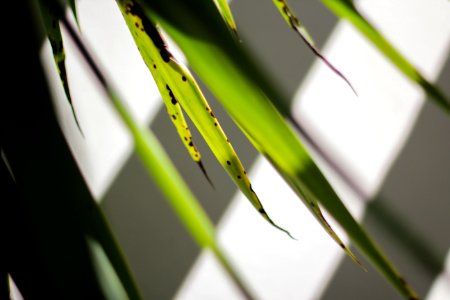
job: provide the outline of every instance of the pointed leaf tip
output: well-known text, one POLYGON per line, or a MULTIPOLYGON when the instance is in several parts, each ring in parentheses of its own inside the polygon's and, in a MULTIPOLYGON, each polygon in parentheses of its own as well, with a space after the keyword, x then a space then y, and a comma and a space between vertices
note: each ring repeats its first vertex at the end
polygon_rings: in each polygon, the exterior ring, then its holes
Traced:
POLYGON ((48 39, 50 43, 52 50, 53 57, 58 74, 63 88, 69 104, 76 124, 82 136, 84 137, 73 103, 70 91, 69 86, 66 69, 66 58, 64 44, 58 17, 54 11, 43 1, 39 1, 39 5, 44 24, 48 39))
POLYGON ((358 96, 357 92, 351 83, 346 76, 329 61, 321 52, 308 32, 303 24, 302 24, 289 6, 286 0, 273 0, 273 2, 278 9, 283 18, 288 24, 299 36, 304 42, 311 51, 330 69, 348 85, 352 90, 355 95, 358 96))
POLYGON ((213 189, 215 189, 215 187, 208 174, 206 171, 206 170, 201 160, 200 159, 197 163, 199 166, 202 172, 207 180, 210 184, 213 189))

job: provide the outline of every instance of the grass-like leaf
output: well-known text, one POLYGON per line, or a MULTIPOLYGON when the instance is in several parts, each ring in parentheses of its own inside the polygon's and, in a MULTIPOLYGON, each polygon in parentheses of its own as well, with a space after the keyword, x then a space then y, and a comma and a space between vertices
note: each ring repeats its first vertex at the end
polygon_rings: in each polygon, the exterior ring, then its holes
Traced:
MULTIPOLYGON (((139 9, 135 7, 134 1, 117 1, 122 14, 140 52, 143 59, 151 73, 156 83, 165 105, 169 116, 177 130, 178 135, 185 146, 191 157, 198 165, 209 182, 213 185, 205 169, 201 160, 201 155, 196 146, 182 110, 181 106, 172 90, 171 85, 166 78, 164 72, 156 67, 164 68, 165 63, 160 63, 161 59, 157 63, 154 57, 159 58, 159 51, 154 45, 150 37, 145 28, 150 26, 153 33, 158 35, 152 23, 148 24, 148 20, 139 16, 139 9)), ((168 51, 164 50, 166 60, 170 59, 172 56, 168 51)), ((161 40, 163 44, 165 43, 161 40)))
POLYGON ((219 11, 223 19, 224 19, 230 30, 237 34, 237 28, 227 0, 213 0, 219 11))
POLYGON ((347 20, 378 48, 399 70, 411 80, 421 86, 426 93, 430 96, 430 100, 432 100, 443 109, 446 113, 450 114, 450 102, 446 95, 434 84, 430 82, 381 34, 370 22, 361 15, 351 0, 321 0, 325 5, 339 17, 347 20))
POLYGON ((76 0, 68 0, 68 4, 71 10, 75 20, 78 26, 79 26, 78 14, 76 4, 76 0))
POLYGON ((78 120, 73 104, 70 92, 67 76, 65 62, 65 57, 66 59, 62 36, 58 18, 49 6, 45 4, 45 1, 40 0, 39 2, 41 14, 49 41, 51 46, 54 59, 58 73, 68 101, 72 111, 73 116, 77 126, 82 134, 81 127, 78 120))
MULTIPOLYGON (((219 122, 188 69, 179 63, 169 51, 166 44, 158 31, 144 13, 139 4, 132 0, 123 0, 118 2, 127 24, 137 44, 143 58, 153 75, 165 102, 173 113, 172 118, 176 122, 180 116, 179 103, 187 113, 202 135, 219 162, 259 213, 272 225, 290 236, 289 232, 274 223, 263 207, 258 197, 252 188, 250 181, 242 164, 221 127, 219 122)), ((181 127, 182 138, 187 142, 189 147, 195 149, 191 139, 185 135, 181 127)), ((199 153, 195 150, 194 155, 199 153)))
POLYGON ((109 259, 105 252, 104 248, 94 239, 89 236, 86 236, 86 242, 93 264, 93 268, 99 280, 99 285, 102 290, 106 300, 124 299, 128 298, 126 290, 122 284, 109 259))
POLYGON ((105 77, 95 61, 89 53, 86 47, 72 26, 65 17, 61 18, 70 35, 74 40, 83 57, 99 82, 102 89, 108 96, 117 112, 134 139, 136 152, 141 159, 146 169, 153 178, 184 226, 200 247, 208 248, 212 251, 246 299, 253 299, 252 295, 226 257, 223 251, 216 241, 214 226, 201 207, 195 197, 181 177, 154 135, 144 126, 137 124, 125 105, 121 101, 117 93, 105 77))
POLYGON ((334 217, 350 237, 354 243, 368 258, 374 265, 404 297, 415 300, 416 295, 363 229, 351 215, 313 161, 294 133, 270 101, 277 105, 285 116, 290 116, 289 109, 283 96, 263 74, 232 36, 223 22, 213 3, 202 0, 168 0, 163 3, 155 0, 140 0, 148 8, 147 12, 179 45, 193 68, 216 95, 233 118, 259 151, 266 156, 294 190, 301 196, 304 203, 340 246, 349 253, 348 250, 332 232, 322 215, 318 206, 318 202, 334 217))
POLYGON ((286 0, 272 0, 275 5, 278 9, 283 18, 287 23, 300 37, 315 55, 321 59, 331 70, 348 84, 355 94, 357 94, 354 88, 350 82, 341 71, 336 68, 327 58, 323 56, 319 49, 316 45, 313 39, 306 29, 304 25, 302 24, 289 6, 286 0))

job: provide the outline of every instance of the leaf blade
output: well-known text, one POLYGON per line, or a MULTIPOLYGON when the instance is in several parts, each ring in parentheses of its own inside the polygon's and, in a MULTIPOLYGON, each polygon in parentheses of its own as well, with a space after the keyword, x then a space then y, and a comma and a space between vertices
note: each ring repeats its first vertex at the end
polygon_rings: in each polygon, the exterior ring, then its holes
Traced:
POLYGON ((385 257, 363 229, 353 218, 308 154, 293 132, 274 108, 275 104, 284 116, 289 117, 290 111, 282 94, 259 72, 258 68, 235 41, 214 14, 215 7, 211 5, 207 8, 207 1, 193 0, 187 4, 177 0, 170 0, 171 5, 180 7, 175 11, 168 10, 169 4, 162 5, 157 1, 145 0, 150 17, 159 22, 183 50, 190 64, 219 99, 230 114, 256 147, 264 154, 285 177, 292 178, 287 182, 295 189, 303 190, 305 186, 344 229, 358 247, 397 290, 404 296, 412 299, 416 298, 415 292, 408 286, 395 268, 385 257), (200 7, 207 9, 208 13, 198 13, 200 7), (265 141, 270 136, 270 142, 265 141))
MULTIPOLYGON (((243 193, 263 218, 276 228, 292 237, 288 231, 279 226, 270 218, 252 187, 246 172, 241 162, 207 101, 189 70, 177 61, 170 52, 165 42, 158 31, 148 19, 138 4, 132 0, 127 0, 117 2, 137 44, 142 56, 157 82, 160 91, 170 109, 181 106, 196 126, 217 159, 233 181, 243 193)), ((195 148, 191 139, 185 139, 189 148, 195 148)), ((175 115, 175 121, 179 118, 175 115)))
POLYGON ((365 18, 359 12, 351 0, 322 0, 323 4, 338 16, 348 21, 376 46, 380 52, 394 64, 405 76, 417 84, 430 96, 430 100, 434 102, 450 116, 450 99, 442 92, 438 86, 430 82, 404 57, 379 31, 365 18))
POLYGON ((286 0, 272 0, 274 4, 286 22, 300 37, 304 42, 317 57, 339 77, 346 82, 347 85, 351 88, 353 92, 357 95, 356 90, 346 76, 338 69, 324 56, 322 54, 304 25, 302 24, 289 6, 286 0))
POLYGON ((58 18, 48 5, 45 4, 44 1, 40 0, 39 3, 40 9, 48 39, 50 43, 52 50, 54 60, 57 70, 58 74, 73 115, 74 119, 79 130, 81 134, 83 134, 73 103, 69 87, 66 69, 65 60, 66 59, 63 40, 58 18))
POLYGON ((121 119, 126 126, 133 137, 135 144, 135 150, 141 159, 145 168, 149 174, 155 181, 170 205, 182 223, 200 247, 208 248, 212 251, 246 299, 255 299, 219 245, 216 240, 214 226, 188 187, 151 131, 137 123, 121 100, 117 93, 105 77, 103 73, 72 26, 63 15, 62 20, 86 62, 100 84, 101 87, 110 100, 121 119))

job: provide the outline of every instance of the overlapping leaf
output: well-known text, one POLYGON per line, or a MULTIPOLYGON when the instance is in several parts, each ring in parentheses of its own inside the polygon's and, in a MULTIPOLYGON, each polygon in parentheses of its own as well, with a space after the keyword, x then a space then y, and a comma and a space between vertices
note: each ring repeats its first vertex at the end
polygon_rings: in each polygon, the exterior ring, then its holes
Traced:
MULTIPOLYGON (((157 30, 134 0, 123 0, 118 2, 127 24, 137 44, 143 58, 152 73, 170 113, 173 121, 178 122, 182 113, 180 106, 185 110, 202 135, 219 162, 228 173, 232 179, 261 215, 271 224, 289 235, 287 231, 275 224, 267 214, 252 187, 249 179, 243 166, 226 136, 212 110, 190 72, 175 59, 169 51, 166 44, 157 30)), ((193 149, 194 160, 200 155, 192 142, 192 137, 187 135, 187 125, 182 123, 178 130, 182 139, 187 143, 188 148, 193 149)))
POLYGON ((402 295, 410 299, 416 299, 416 295, 363 229, 354 219, 315 164, 289 126, 273 106, 274 103, 285 116, 290 116, 289 109, 283 96, 261 72, 257 66, 229 33, 213 3, 205 0, 168 0, 163 3, 155 0, 141 0, 140 2, 146 5, 146 12, 164 28, 182 49, 190 64, 219 99, 230 114, 258 150, 264 154, 301 198, 305 204, 325 228, 342 247, 342 243, 334 235, 320 212, 319 203, 328 211, 347 233, 355 244, 402 295))
MULTIPOLYGON (((283 18, 287 23, 301 38, 304 42, 316 56, 320 59, 338 76, 346 82, 356 95, 357 94, 354 88, 348 79, 344 75, 341 71, 336 68, 326 57, 324 57, 305 27, 299 20, 292 10, 289 6, 286 0, 272 0, 275 5, 283 18)), ((236 26, 230 9, 228 4, 226 0, 214 0, 215 3, 220 13, 230 29, 235 32, 237 32, 236 26)))
POLYGON ((73 104, 70 92, 67 76, 65 62, 65 53, 63 41, 60 27, 59 20, 53 11, 42 1, 39 1, 41 13, 44 23, 45 27, 52 50, 54 59, 59 76, 74 117, 74 119, 81 133, 81 128, 78 120, 76 114, 73 104))
POLYGON ((352 0, 321 0, 325 5, 339 17, 347 20, 365 36, 405 75, 411 80, 421 86, 426 93, 430 96, 430 100, 434 101, 438 105, 446 112, 450 115, 450 101, 436 85, 430 82, 386 39, 384 37, 372 24, 361 15, 354 5, 352 0))
POLYGON ((175 212, 187 230, 201 247, 208 248, 212 251, 225 270, 240 290, 246 299, 254 299, 238 274, 229 262, 224 253, 216 241, 214 226, 201 207, 198 202, 181 177, 165 152, 153 134, 143 126, 139 125, 134 119, 119 97, 112 85, 108 82, 97 64, 89 53, 73 27, 63 18, 64 23, 74 41, 99 83, 104 92, 109 98, 120 117, 130 132, 135 143, 135 150, 142 161, 146 169, 153 178, 175 212))

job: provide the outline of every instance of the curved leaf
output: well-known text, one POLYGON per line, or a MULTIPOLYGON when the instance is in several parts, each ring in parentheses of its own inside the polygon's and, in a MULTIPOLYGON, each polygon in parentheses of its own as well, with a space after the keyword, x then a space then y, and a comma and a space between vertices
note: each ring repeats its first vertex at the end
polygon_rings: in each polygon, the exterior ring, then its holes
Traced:
MULTIPOLYGON (((145 28, 142 19, 135 14, 139 13, 133 11, 134 1, 118 1, 119 7, 144 61, 151 73, 156 83, 165 105, 169 116, 177 130, 179 136, 189 153, 191 157, 199 166, 208 181, 213 185, 201 161, 201 155, 194 143, 193 138, 188 125, 184 117, 183 111, 168 82, 161 71, 157 67, 155 59, 153 59, 154 53, 158 51, 153 45, 151 39, 145 30, 145 28)), ((147 27, 154 26, 150 24, 145 27, 147 27)), ((167 56, 171 56, 171 54, 167 52, 167 56)))
POLYGON ((285 116, 290 116, 289 109, 283 96, 261 72, 257 66, 230 34, 224 25, 214 5, 205 0, 168 0, 163 3, 155 0, 140 0, 146 5, 149 16, 159 23, 181 47, 190 64, 219 99, 230 114, 253 143, 272 163, 299 196, 307 196, 301 199, 317 218, 322 219, 317 210, 311 206, 315 201, 319 202, 343 228, 355 244, 369 259, 375 266, 402 295, 410 299, 417 299, 416 295, 363 229, 351 215, 313 161, 294 133, 273 105, 277 106, 285 116), (177 6, 176 10, 170 9, 177 6))
MULTIPOLYGON (((151 71, 157 83, 163 98, 167 99, 171 110, 180 105, 189 116, 200 132, 219 162, 259 213, 272 225, 292 237, 289 232, 274 223, 264 209, 258 197, 252 188, 250 181, 244 168, 212 110, 190 72, 173 57, 159 33, 143 12, 139 5, 134 0, 124 0, 118 2, 127 24, 130 29, 144 60, 151 71)), ((191 148, 195 147, 190 139, 185 140, 191 148)), ((175 122, 179 115, 175 114, 175 122)))
POLYGON ((210 249, 235 283, 246 299, 254 299, 246 286, 227 258, 216 240, 214 226, 186 184, 153 134, 144 126, 139 125, 128 111, 128 109, 122 102, 112 85, 108 82, 97 64, 89 53, 85 45, 69 22, 62 15, 62 20, 69 33, 103 90, 110 100, 121 119, 130 132, 135 143, 135 151, 141 159, 145 168, 152 177, 174 211, 187 230, 192 236, 199 246, 210 249))
POLYGON ((301 38, 315 55, 321 59, 331 70, 348 84, 355 94, 357 94, 354 88, 348 79, 333 65, 331 63, 328 59, 323 56, 310 35, 306 29, 303 24, 301 24, 297 17, 289 6, 286 0, 272 0, 275 5, 278 9, 283 18, 288 24, 301 38))
POLYGON ((326 6, 338 16, 347 20, 374 44, 399 70, 411 80, 421 86, 426 93, 430 96, 430 100, 432 100, 443 109, 446 113, 450 114, 450 102, 446 95, 434 84, 428 81, 396 48, 388 41, 384 37, 375 27, 358 12, 352 1, 348 0, 322 0, 325 6, 326 6))
POLYGON ((73 116, 77 126, 82 134, 83 134, 78 120, 76 114, 71 97, 67 77, 65 62, 65 53, 63 41, 60 27, 59 20, 53 11, 41 0, 39 3, 41 13, 44 23, 45 27, 52 50, 54 59, 58 73, 68 101, 72 111, 73 116))

